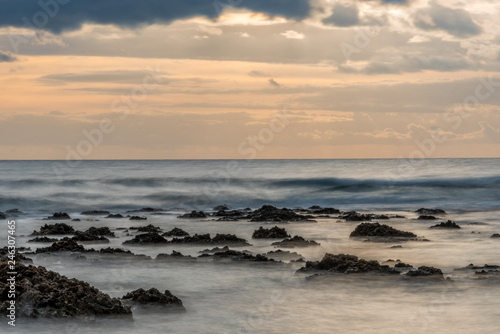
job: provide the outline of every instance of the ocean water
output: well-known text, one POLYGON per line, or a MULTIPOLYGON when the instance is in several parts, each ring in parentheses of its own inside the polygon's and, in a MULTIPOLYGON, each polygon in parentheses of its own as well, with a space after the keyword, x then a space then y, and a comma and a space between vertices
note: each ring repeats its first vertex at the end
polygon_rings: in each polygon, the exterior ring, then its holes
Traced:
POLYGON ((500 333, 500 279, 484 278, 473 273, 453 270, 468 265, 500 264, 500 240, 489 238, 494 233, 500 233, 500 159, 431 159, 411 163, 403 160, 343 160, 191 161, 84 161, 74 166, 58 161, 0 161, 0 211, 17 208, 25 213, 16 218, 18 246, 43 247, 48 245, 28 243, 30 233, 47 222, 40 219, 58 211, 67 212, 80 222, 64 221, 79 230, 85 230, 91 226, 108 226, 118 235, 109 244, 85 243, 86 248, 123 247, 135 253, 150 256, 151 260, 128 256, 87 254, 83 259, 71 254, 31 255, 35 264, 87 282, 115 298, 139 288, 167 289, 183 300, 187 313, 144 314, 134 313, 134 322, 104 320, 93 323, 64 320, 21 319, 13 332, 20 333, 393 333, 500 333), (269 240, 251 240, 252 232, 265 224, 243 220, 235 222, 215 221, 213 217, 202 219, 178 219, 178 215, 194 209, 207 210, 224 203, 237 208, 257 208, 264 204, 288 207, 331 206, 343 210, 357 210, 361 212, 397 214, 407 217, 379 222, 412 232, 431 241, 399 243, 403 248, 390 248, 395 244, 367 242, 348 237, 358 223, 320 217, 316 223, 291 223, 282 225, 290 234, 316 240, 321 246, 289 249, 307 260, 320 260, 325 253, 345 253, 380 262, 399 259, 415 266, 427 265, 441 268, 454 282, 448 283, 364 275, 339 275, 308 280, 306 274, 296 273, 301 263, 254 263, 199 261, 193 262, 163 262, 153 260, 159 254, 177 251, 194 256, 207 247, 190 245, 128 246, 121 243, 131 238, 117 228, 152 224, 166 231, 178 226, 190 233, 232 233, 248 240, 253 246, 233 248, 260 253, 276 250, 269 240), (146 214, 148 222, 81 216, 83 210, 100 209, 120 213, 144 207, 166 208, 165 215, 146 214), (452 219, 463 227, 459 230, 436 230, 428 228, 436 221, 419 221, 414 211, 421 207, 442 208, 448 212, 444 219, 452 219))

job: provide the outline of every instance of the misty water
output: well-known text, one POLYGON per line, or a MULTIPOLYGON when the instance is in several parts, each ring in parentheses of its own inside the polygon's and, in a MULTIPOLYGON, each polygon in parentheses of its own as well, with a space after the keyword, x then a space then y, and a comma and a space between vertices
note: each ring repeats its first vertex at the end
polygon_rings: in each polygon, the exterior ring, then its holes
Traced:
POLYGON ((442 159, 425 162, 404 173, 400 160, 293 161, 241 162, 238 175, 224 176, 228 161, 173 161, 87 162, 60 175, 54 173, 53 162, 0 162, 1 211, 17 207, 27 214, 17 217, 18 246, 44 247, 48 244, 28 243, 29 235, 47 222, 40 219, 62 210, 81 221, 63 221, 78 230, 106 226, 117 234, 109 243, 82 243, 86 248, 120 247, 148 257, 111 254, 48 254, 30 255, 36 264, 67 276, 85 281, 113 297, 120 297, 137 288, 169 290, 183 301, 186 312, 142 313, 134 311, 133 321, 100 320, 93 322, 64 320, 19 319, 15 333, 361 333, 498 333, 500 329, 500 277, 484 277, 472 271, 453 270, 469 265, 500 264, 500 240, 489 237, 500 232, 499 179, 500 159, 442 159), (276 225, 246 221, 215 221, 213 217, 202 219, 178 219, 178 215, 195 208, 207 210, 224 203, 239 208, 257 208, 263 204, 291 207, 307 207, 314 204, 363 212, 393 214, 405 216, 379 222, 428 238, 430 242, 378 243, 349 238, 349 234, 360 223, 320 217, 315 224, 294 222, 279 225, 292 234, 319 242, 321 246, 289 249, 309 261, 321 259, 325 253, 346 253, 387 264, 387 259, 400 260, 416 267, 424 265, 440 268, 453 282, 365 274, 331 275, 308 279, 309 274, 295 272, 305 264, 291 262, 288 257, 276 258, 284 263, 250 263, 234 261, 215 261, 210 258, 193 261, 155 261, 157 254, 179 251, 186 255, 198 256, 200 251, 213 246, 172 245, 130 246, 121 244, 132 237, 118 228, 153 224, 167 231, 177 226, 190 233, 231 233, 248 240, 252 245, 232 248, 262 254, 278 249, 270 244, 277 240, 251 239, 252 232, 261 226, 270 227, 276 225), (87 209, 105 209, 117 214, 147 206, 167 208, 164 215, 143 214, 149 218, 146 222, 83 216, 81 212, 87 209), (458 230, 442 230, 428 229, 437 221, 420 221, 414 211, 421 207, 443 208, 449 213, 443 219, 456 221, 462 228, 458 230))

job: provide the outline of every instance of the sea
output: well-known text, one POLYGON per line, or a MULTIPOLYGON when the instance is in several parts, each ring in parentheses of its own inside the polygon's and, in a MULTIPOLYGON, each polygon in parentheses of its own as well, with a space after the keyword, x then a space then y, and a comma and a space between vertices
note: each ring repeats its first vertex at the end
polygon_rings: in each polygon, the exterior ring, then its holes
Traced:
MULTIPOLYGON (((48 222, 43 219, 57 212, 65 212, 81 221, 63 221, 78 230, 106 226, 117 233, 109 244, 87 243, 85 248, 122 247, 151 258, 88 255, 77 257, 73 254, 30 255, 36 265, 40 265, 69 277, 85 281, 113 297, 119 297, 137 288, 169 290, 183 301, 187 312, 136 312, 133 322, 107 320, 85 321, 66 319, 19 319, 15 329, 7 328, 7 317, 0 326, 0 332, 33 333, 338 333, 500 333, 500 274, 483 275, 458 269, 470 265, 500 265, 500 239, 490 237, 500 231, 500 159, 367 159, 363 160, 140 160, 80 161, 0 161, 0 212, 18 208, 22 212, 8 218, 16 220, 17 246, 36 248, 49 245, 29 242, 32 232, 48 222), (342 210, 403 216, 379 222, 416 234, 430 241, 397 243, 366 242, 348 237, 359 222, 347 222, 333 216, 318 218, 314 223, 294 222, 279 224, 291 234, 317 241, 321 246, 288 249, 307 261, 318 261, 327 253, 356 255, 361 258, 386 263, 399 260, 414 266, 433 266, 441 269, 449 281, 441 282, 360 275, 336 275, 313 278, 297 271, 304 263, 290 261, 292 257, 277 258, 282 263, 261 263, 198 261, 159 262, 154 260, 158 254, 179 251, 186 255, 196 256, 207 247, 191 245, 131 246, 121 244, 133 236, 120 229, 150 223, 166 231, 178 226, 190 233, 231 233, 248 240, 253 245, 235 248, 261 254, 277 250, 269 240, 251 239, 252 233, 261 226, 271 227, 276 224, 247 221, 217 221, 214 217, 181 220, 178 216, 196 209, 211 213, 214 207, 222 204, 241 209, 256 209, 264 205, 292 208, 307 208, 314 205, 342 210), (149 219, 145 222, 81 215, 85 210, 105 210, 126 215, 128 211, 143 208, 162 208, 162 214, 141 213, 149 219), (446 215, 433 222, 417 220, 419 208, 438 208, 446 211, 446 215), (456 230, 438 230, 429 228, 433 223, 453 220, 462 227, 456 230)), ((7 224, 4 220, 0 234, 7 244, 7 224)))

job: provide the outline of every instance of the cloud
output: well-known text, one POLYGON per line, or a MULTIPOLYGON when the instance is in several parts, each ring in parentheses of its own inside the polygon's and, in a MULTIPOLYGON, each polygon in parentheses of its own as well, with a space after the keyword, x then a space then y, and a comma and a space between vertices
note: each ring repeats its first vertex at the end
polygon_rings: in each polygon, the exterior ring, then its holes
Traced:
POLYGON ((263 72, 261 71, 253 70, 247 74, 249 74, 249 76, 256 77, 269 77, 272 75, 269 73, 263 72))
POLYGON ((414 16, 414 22, 417 27, 424 30, 442 30, 454 36, 463 38, 480 34, 482 30, 480 26, 474 22, 470 15, 470 13, 462 9, 455 9, 442 6, 433 1, 430 7, 419 11, 414 16))
POLYGON ((284 36, 288 39, 304 39, 305 37, 305 35, 296 31, 292 30, 289 30, 280 34, 284 36))
POLYGON ((8 52, 4 52, 0 50, 0 62, 12 62, 17 61, 17 58, 10 53, 8 52))
POLYGON ((333 13, 330 17, 326 18, 322 21, 325 24, 330 24, 341 27, 348 27, 356 25, 359 23, 359 13, 358 9, 356 5, 349 6, 345 6, 339 3, 333 7, 333 13))
MULTIPOLYGON (((130 71, 125 70, 121 71, 93 71, 77 73, 69 73, 53 74, 42 76, 39 80, 46 81, 67 83, 70 82, 84 83, 101 82, 128 83, 136 84, 140 84, 143 82, 144 78, 151 74, 146 71, 130 71)), ((167 73, 159 73, 164 75, 167 73)))
MULTIPOLYGON (((6 26, 21 27, 25 26, 23 17, 33 23, 35 27, 57 33, 67 30, 76 30, 84 23, 112 24, 121 26, 132 27, 157 23, 169 23, 175 20, 199 16, 216 19, 231 1, 185 0, 181 1, 135 0, 105 0, 101 1, 73 0, 64 4, 60 4, 55 0, 56 6, 40 6, 39 1, 21 0, 0 2, 0 26, 6 26)), ((233 6, 274 16, 282 16, 287 18, 300 20, 308 17, 311 7, 309 0, 247 0, 233 6)))
POLYGON ((272 86, 277 87, 281 87, 281 86, 278 82, 271 78, 271 79, 268 80, 268 81, 272 86))

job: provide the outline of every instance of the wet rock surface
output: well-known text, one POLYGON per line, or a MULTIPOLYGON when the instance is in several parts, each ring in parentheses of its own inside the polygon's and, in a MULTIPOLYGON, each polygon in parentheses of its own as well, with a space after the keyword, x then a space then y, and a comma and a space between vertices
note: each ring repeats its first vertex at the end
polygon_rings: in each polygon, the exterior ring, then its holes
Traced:
POLYGON ((113 218, 117 219, 126 218, 123 215, 119 214, 111 214, 105 217, 106 218, 113 218))
POLYGON ((57 224, 52 224, 50 225, 46 224, 40 228, 40 231, 35 231, 30 235, 34 236, 55 235, 62 235, 73 234, 75 233, 75 229, 71 226, 64 223, 55 223, 57 224))
POLYGON ((500 234, 496 233, 492 235, 491 234, 491 238, 500 238, 500 234))
POLYGON ((296 235, 295 236, 291 238, 287 238, 283 240, 278 242, 272 243, 273 246, 283 248, 308 247, 313 246, 317 246, 321 245, 317 242, 313 240, 307 240, 300 236, 296 235))
POLYGON ((115 237, 115 233, 111 231, 108 227, 100 227, 98 228, 94 227, 90 227, 89 229, 84 232, 92 235, 101 236, 115 237))
POLYGON ((167 290, 163 293, 156 289, 157 288, 152 288, 148 290, 144 290, 142 288, 128 293, 122 297, 122 300, 128 304, 142 306, 152 306, 159 307, 167 309, 175 309, 184 311, 185 309, 181 300, 175 296, 169 291, 167 290))
POLYGON ((213 254, 214 260, 222 259, 227 258, 231 259, 233 261, 241 261, 262 262, 277 262, 273 259, 271 259, 261 254, 259 254, 253 255, 246 252, 237 251, 233 250, 226 250, 226 251, 213 254))
POLYGON ((178 218, 187 219, 204 218, 208 217, 207 216, 205 212, 201 211, 196 211, 194 210, 189 213, 179 216, 178 217, 178 218))
POLYGON ((105 237, 100 235, 92 234, 85 232, 77 231, 73 237, 71 239, 76 241, 85 242, 105 242, 109 243, 109 239, 105 237))
POLYGON ((180 252, 173 250, 171 254, 164 254, 162 253, 157 255, 156 260, 160 261, 179 260, 196 260, 196 258, 188 255, 184 255, 180 252))
POLYGON ((418 218, 418 220, 434 220, 438 219, 437 217, 430 215, 420 215, 418 218))
POLYGON ((148 233, 158 233, 162 230, 161 229, 160 227, 157 227, 151 224, 148 224, 150 225, 139 227, 130 227, 130 230, 137 230, 137 232, 148 233))
POLYGON ((166 244, 167 240, 156 232, 150 232, 152 233, 148 233, 137 235, 132 239, 130 240, 124 241, 123 244, 162 244, 162 243, 166 244))
POLYGON ((147 217, 143 216, 133 216, 129 218, 129 220, 133 220, 138 221, 147 220, 147 217))
POLYGON ((209 234, 196 234, 193 236, 189 236, 182 238, 175 238, 170 241, 170 243, 175 244, 233 244, 250 245, 245 239, 240 238, 233 234, 216 234, 216 236, 212 238, 209 234))
POLYGON ((43 219, 46 220, 70 220, 71 218, 67 213, 61 212, 57 212, 53 214, 53 216, 45 218, 43 219))
POLYGON ((457 224, 454 222, 450 220, 446 221, 448 222, 443 222, 430 227, 432 229, 460 229, 461 227, 457 224))
POLYGON ((429 276, 435 276, 439 278, 443 278, 444 279, 443 273, 440 269, 428 266, 421 266, 414 270, 410 270, 410 271, 406 273, 406 276, 414 277, 429 276))
POLYGON ((53 243, 58 241, 58 239, 56 238, 50 238, 45 236, 43 237, 36 237, 28 241, 29 242, 49 243, 53 243))
POLYGON ((182 237, 189 236, 191 235, 187 232, 179 228, 175 227, 175 228, 162 234, 163 237, 182 237))
POLYGON ((314 222, 314 220, 310 220, 315 217, 310 216, 306 216, 300 215, 296 213, 292 210, 287 208, 282 208, 280 209, 270 205, 265 205, 261 207, 261 208, 250 213, 247 217, 251 219, 251 221, 258 222, 314 222))
POLYGON ((0 212, 0 219, 7 219, 6 214, 2 212, 0 212))
POLYGON ((418 237, 414 233, 398 230, 390 226, 384 224, 376 223, 362 223, 357 226, 353 232, 351 232, 350 237, 376 237, 405 238, 414 238, 418 237))
POLYGON ((346 274, 363 273, 370 273, 399 274, 399 272, 386 265, 381 265, 378 261, 359 259, 357 256, 345 254, 334 254, 326 253, 321 261, 307 261, 305 266, 298 270, 299 272, 320 271, 326 271, 346 274))
POLYGON ((42 253, 47 253, 68 252, 92 252, 95 250, 93 249, 86 249, 84 246, 80 245, 74 240, 67 238, 65 238, 61 240, 52 244, 51 246, 43 248, 38 248, 36 251, 37 254, 42 253))
POLYGON ((433 209, 425 208, 421 208, 415 211, 415 212, 420 214, 421 215, 443 215, 447 213, 444 210, 440 209, 433 209))
MULTIPOLYGON (((73 318, 77 317, 90 318, 112 316, 122 316, 131 319, 132 314, 130 308, 124 307, 118 299, 112 298, 85 282, 75 279, 70 279, 55 272, 50 271, 43 267, 28 266, 17 264, 16 269, 17 273, 16 278, 16 304, 17 312, 16 316, 21 317, 44 318, 73 318)), ((8 273, 7 262, 0 262, 0 295, 5 296, 9 287, 7 283, 8 273)), ((0 307, 0 312, 7 314, 8 301, 3 298, 0 307)))
POLYGON ((276 238, 289 238, 290 236, 286 230, 286 229, 275 226, 271 228, 267 229, 261 226, 259 229, 254 231, 252 237, 253 238, 257 239, 262 238, 267 238, 271 239, 276 238))

